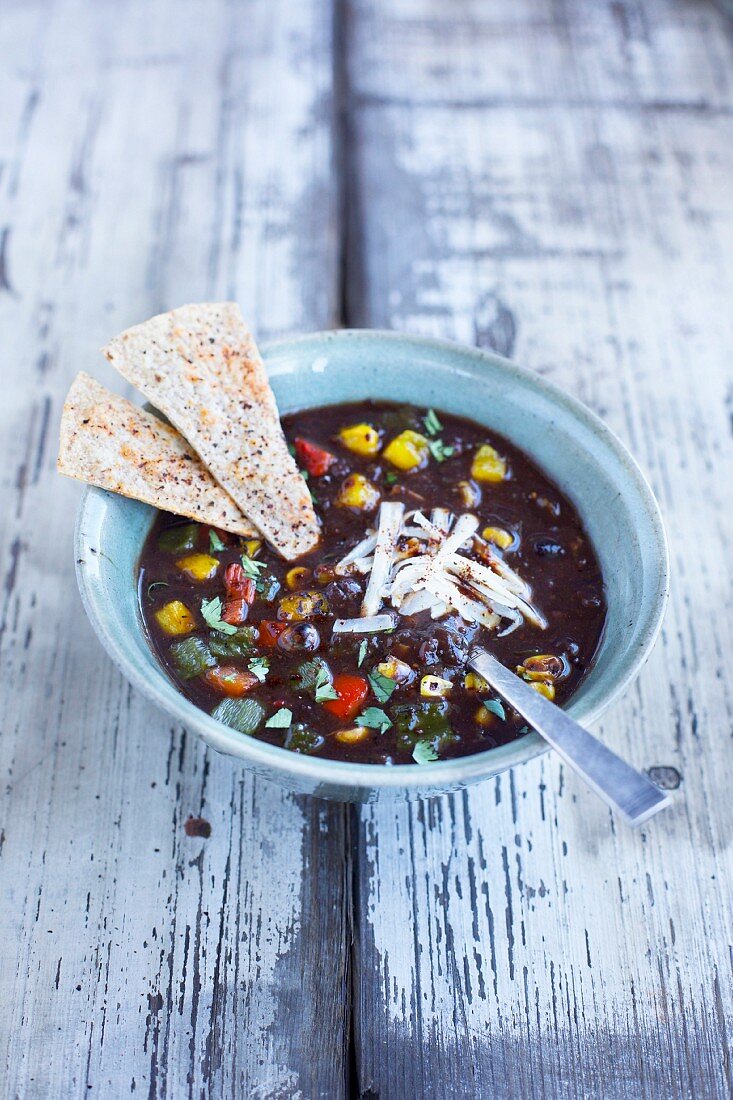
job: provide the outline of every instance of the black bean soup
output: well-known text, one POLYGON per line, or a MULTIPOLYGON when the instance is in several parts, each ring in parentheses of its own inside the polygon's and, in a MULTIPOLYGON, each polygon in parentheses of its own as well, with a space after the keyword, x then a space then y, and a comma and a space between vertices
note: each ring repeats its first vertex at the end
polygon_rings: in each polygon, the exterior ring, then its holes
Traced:
POLYGON ((572 505, 524 454, 503 438, 473 422, 443 413, 377 401, 306 410, 283 418, 283 427, 323 524, 320 546, 295 562, 285 562, 256 539, 247 540, 166 514, 157 516, 140 559, 140 604, 153 649, 183 695, 242 733, 297 752, 350 761, 387 764, 425 763, 481 751, 516 739, 527 727, 465 664, 472 645, 480 642, 545 696, 561 703, 570 698, 593 659, 606 616, 600 565, 572 505), (465 514, 479 518, 475 534, 462 545, 461 554, 496 574, 521 578, 532 590, 523 603, 547 623, 544 629, 515 609, 488 628, 442 605, 403 615, 385 598, 376 610, 384 628, 367 633, 334 630, 335 621, 361 618, 372 550, 367 544, 359 562, 339 566, 340 560, 378 526, 381 502, 403 502, 405 515, 392 560, 404 562, 426 549, 429 534, 417 529, 413 511, 441 526, 433 509, 450 510, 444 534, 465 514))

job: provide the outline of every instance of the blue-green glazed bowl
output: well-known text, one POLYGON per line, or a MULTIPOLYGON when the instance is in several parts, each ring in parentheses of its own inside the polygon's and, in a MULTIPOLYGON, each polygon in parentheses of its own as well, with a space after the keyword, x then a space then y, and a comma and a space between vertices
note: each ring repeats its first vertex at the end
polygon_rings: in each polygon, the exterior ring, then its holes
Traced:
MULTIPOLYGON (((661 626, 668 592, 668 556, 662 519, 654 497, 638 466, 615 435, 582 404, 534 373, 494 354, 445 342, 376 331, 338 331, 282 340, 262 349, 281 412, 289 412, 316 405, 373 398, 415 403, 474 418, 506 436, 531 456, 574 503, 598 553, 605 580, 608 618, 595 663, 566 709, 574 718, 588 725, 598 718, 634 679, 649 654, 661 626)), ((296 754, 241 734, 217 722, 183 697, 158 665, 145 637, 138 604, 136 577, 138 557, 155 513, 149 506, 94 488, 85 491, 78 515, 75 552, 79 586, 86 611, 103 645, 125 676, 175 720, 201 736, 212 748, 235 758, 260 775, 296 791, 342 801, 363 802, 396 797, 413 799, 459 789, 529 760, 546 750, 543 741, 534 733, 485 752, 424 766, 362 765, 296 754)))

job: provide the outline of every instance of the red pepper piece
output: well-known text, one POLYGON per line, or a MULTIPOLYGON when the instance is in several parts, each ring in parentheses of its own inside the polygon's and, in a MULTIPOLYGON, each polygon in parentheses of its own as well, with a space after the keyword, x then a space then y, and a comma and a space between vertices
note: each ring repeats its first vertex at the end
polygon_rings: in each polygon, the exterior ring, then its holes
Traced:
POLYGON ((232 666, 219 666, 209 670, 204 674, 204 678, 211 687, 227 696, 236 698, 241 697, 251 690, 259 681, 251 672, 232 666))
POLYGON ((238 563, 231 563, 225 568, 224 581, 226 596, 222 617, 223 621, 235 626, 241 625, 246 621, 250 605, 254 600, 256 592, 256 586, 254 580, 246 575, 242 566, 238 563))
POLYGON ((302 438, 295 438, 296 456, 303 467, 313 476, 321 476, 325 474, 336 459, 333 454, 302 438))
POLYGON ((333 680, 333 687, 340 698, 323 702, 323 707, 340 719, 348 720, 356 716, 361 709, 370 689, 367 680, 360 676, 349 674, 337 674, 333 680))
POLYGON ((260 645, 264 647, 275 647, 280 634, 291 625, 287 622, 262 620, 259 624, 259 635, 258 640, 260 645))

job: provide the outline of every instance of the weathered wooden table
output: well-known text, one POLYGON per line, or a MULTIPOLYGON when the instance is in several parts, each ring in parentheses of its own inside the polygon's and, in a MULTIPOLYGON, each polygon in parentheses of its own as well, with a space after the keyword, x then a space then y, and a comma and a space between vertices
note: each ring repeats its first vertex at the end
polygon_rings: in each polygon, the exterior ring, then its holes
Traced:
POLYGON ((32 0, 0 7, 0 274, 2 603, 0 1088, 4 1097, 325 1097, 698 1098, 731 1096, 731 833, 733 829, 731 525, 733 382, 733 34, 717 8, 690 0, 296 0, 81 3, 32 0), (95 641, 76 594, 71 539, 78 489, 53 473, 62 395, 80 367, 117 386, 96 348, 120 328, 183 301, 236 297, 260 336, 346 324, 394 327, 475 342, 514 356, 578 394, 626 440, 649 474, 668 520, 675 577, 664 635, 642 677, 600 728, 610 745, 680 789, 675 808, 636 835, 626 831, 549 756, 455 798, 358 810, 293 798, 210 753, 127 686, 95 641), (187 838, 182 825, 191 813, 213 823, 209 840, 187 838))

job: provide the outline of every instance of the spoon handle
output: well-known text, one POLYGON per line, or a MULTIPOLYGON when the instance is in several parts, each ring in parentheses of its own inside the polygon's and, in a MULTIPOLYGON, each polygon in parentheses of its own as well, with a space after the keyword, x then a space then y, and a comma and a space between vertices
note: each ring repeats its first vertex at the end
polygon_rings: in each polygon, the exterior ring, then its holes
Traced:
POLYGON ((484 650, 475 650, 468 664, 481 676, 527 721, 612 809, 616 810, 633 826, 639 825, 671 802, 669 795, 659 789, 645 776, 637 771, 556 706, 533 689, 484 650))

